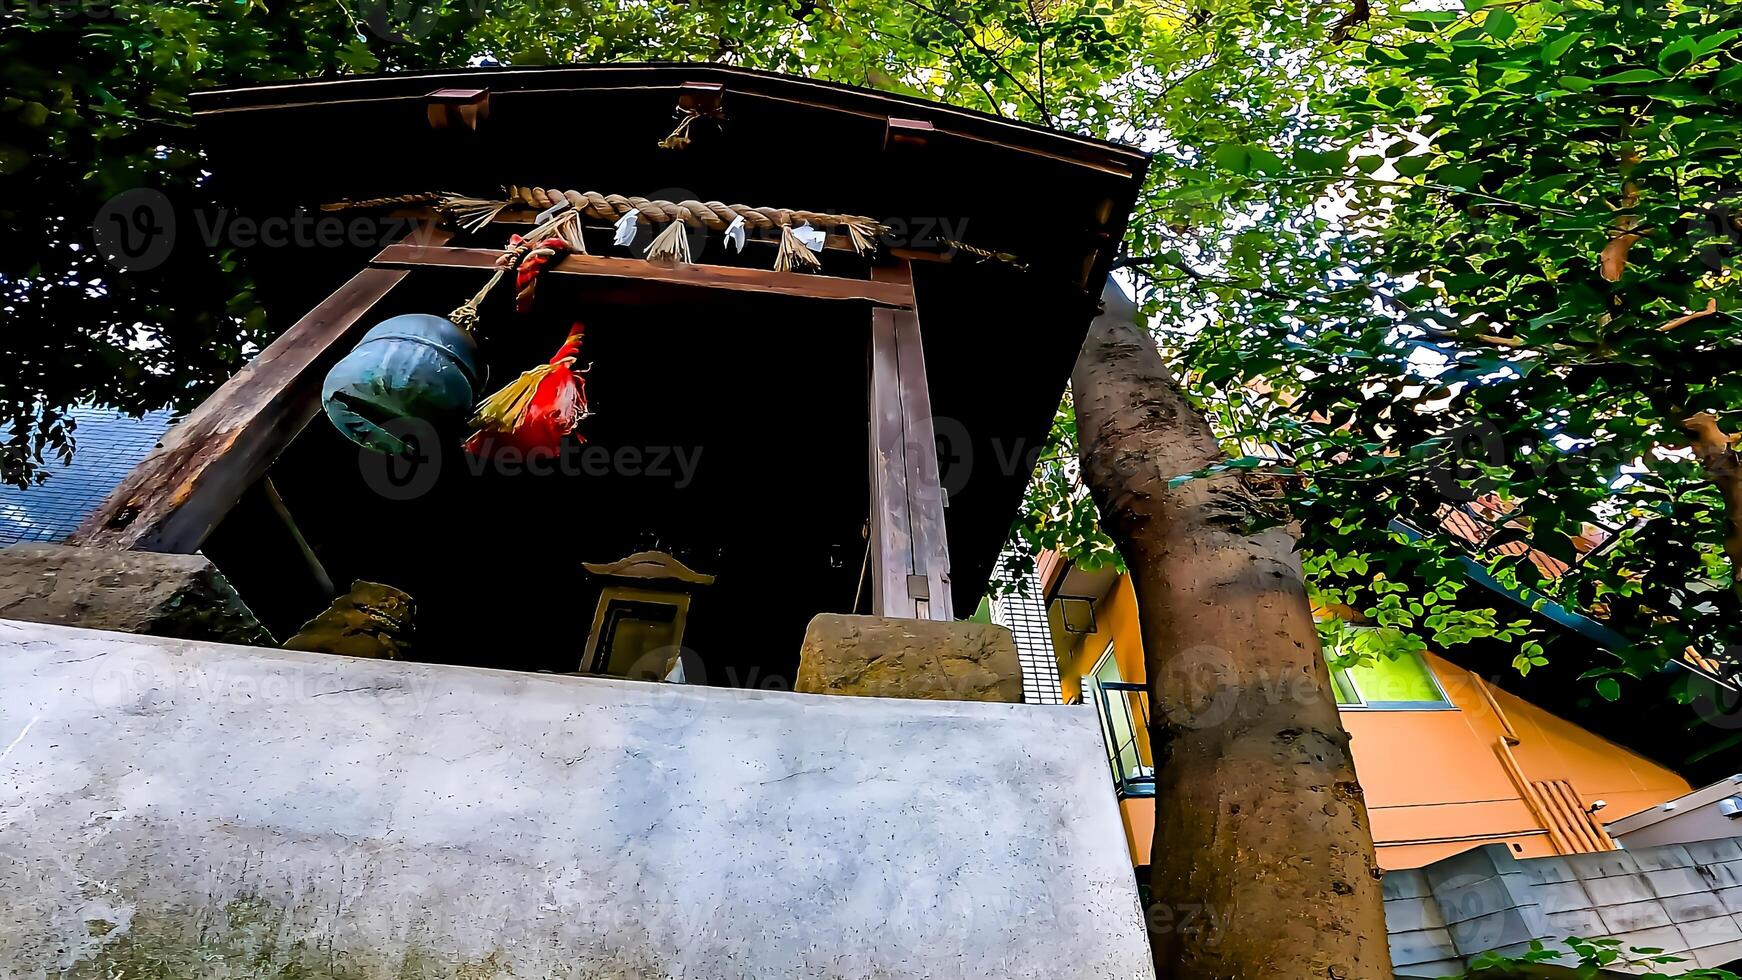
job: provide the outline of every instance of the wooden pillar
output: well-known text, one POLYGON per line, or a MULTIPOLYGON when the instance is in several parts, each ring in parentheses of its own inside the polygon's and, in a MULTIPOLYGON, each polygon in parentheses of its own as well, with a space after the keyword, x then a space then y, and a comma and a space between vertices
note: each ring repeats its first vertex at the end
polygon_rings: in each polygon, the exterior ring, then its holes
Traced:
MULTIPOLYGON (((953 618, 944 512, 928 386, 916 304, 903 308, 879 308, 872 312, 870 348, 871 568, 874 614, 886 616, 948 621, 953 618)), ((873 280, 912 287, 912 265, 904 260, 873 268, 873 280)))
MULTIPOLYGON (((370 324, 370 314, 409 273, 403 269, 367 268, 352 278, 283 333, 172 430, 75 531, 66 543, 78 546, 192 554, 242 496, 263 477, 274 459, 319 411, 319 389, 326 370, 370 324)), ((446 233, 434 232, 436 242, 445 241, 446 233)))

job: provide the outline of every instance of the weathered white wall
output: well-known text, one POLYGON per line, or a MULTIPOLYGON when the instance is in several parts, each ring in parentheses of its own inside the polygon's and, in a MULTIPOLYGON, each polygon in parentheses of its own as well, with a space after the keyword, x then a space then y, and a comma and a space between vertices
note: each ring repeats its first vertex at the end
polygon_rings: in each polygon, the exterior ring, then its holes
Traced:
POLYGON ((274 976, 368 980, 380 977, 663 978, 1152 978, 1132 876, 1093 714, 1082 709, 744 692, 342 659, 0 621, 0 978, 125 976, 131 980, 274 976))

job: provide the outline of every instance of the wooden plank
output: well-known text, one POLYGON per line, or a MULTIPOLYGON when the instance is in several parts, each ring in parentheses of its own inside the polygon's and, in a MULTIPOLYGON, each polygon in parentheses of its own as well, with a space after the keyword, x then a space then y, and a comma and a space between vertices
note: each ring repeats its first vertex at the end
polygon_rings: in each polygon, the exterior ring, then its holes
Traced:
MULTIPOLYGON (((906 446, 907 486, 914 565, 912 575, 924 578, 927 597, 917 611, 920 617, 946 621, 953 619, 944 510, 945 506, 936 451, 936 440, 917 309, 892 311, 900 378, 900 391, 906 446)), ((912 265, 902 262, 872 268, 874 280, 901 284, 912 295, 912 265)))
POLYGON ((899 358, 893 310, 877 309, 872 314, 869 360, 870 437, 869 441, 871 490, 870 527, 872 610, 876 615, 919 619, 916 602, 908 595, 907 576, 913 572, 913 548, 907 485, 906 443, 900 396, 899 358))
POLYGON ((166 435, 161 444, 122 481, 68 539, 69 544, 90 547, 178 553, 196 552, 214 527, 319 410, 319 386, 329 365, 371 324, 369 315, 408 274, 404 269, 365 268, 287 330, 166 435))
MULTIPOLYGON (((655 263, 639 259, 570 254, 547 268, 546 273, 636 280, 641 282, 692 288, 781 295, 824 301, 863 302, 877 307, 910 308, 912 303, 912 290, 895 283, 716 265, 655 263)), ((428 247, 402 243, 386 247, 371 263, 378 268, 413 268, 440 267, 476 270, 493 268, 500 251, 489 249, 428 247)))
MULTIPOLYGON (((873 608, 878 615, 941 620, 953 619, 943 501, 917 312, 910 309, 875 309, 872 320, 870 365, 872 517, 871 526, 873 608)), ((911 265, 901 262, 873 269, 874 279, 912 292, 911 265)))

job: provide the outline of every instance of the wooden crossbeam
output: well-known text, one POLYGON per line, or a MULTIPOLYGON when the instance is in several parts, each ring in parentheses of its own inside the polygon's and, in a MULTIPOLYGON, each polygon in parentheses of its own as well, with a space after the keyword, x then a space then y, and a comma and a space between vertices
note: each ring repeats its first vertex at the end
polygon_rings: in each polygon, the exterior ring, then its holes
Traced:
POLYGON ((370 314, 409 273, 403 269, 365 268, 289 328, 168 433, 163 440, 80 525, 66 543, 78 546, 191 554, 199 549, 209 534, 319 410, 319 387, 326 371, 371 324, 370 314))
MULTIPOLYGON (((546 268, 545 274, 590 276, 628 280, 686 288, 779 295, 824 301, 859 302, 882 308, 913 309, 912 284, 715 265, 657 263, 639 259, 570 254, 546 268)), ((390 269, 449 268, 484 270, 493 268, 500 252, 490 249, 417 246, 403 243, 386 247, 372 262, 373 267, 390 269)))

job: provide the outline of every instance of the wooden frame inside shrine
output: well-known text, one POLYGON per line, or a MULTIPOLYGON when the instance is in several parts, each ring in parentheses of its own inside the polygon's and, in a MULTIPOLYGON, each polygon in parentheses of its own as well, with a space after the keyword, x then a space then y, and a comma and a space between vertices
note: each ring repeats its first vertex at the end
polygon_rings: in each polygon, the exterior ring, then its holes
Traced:
MULTIPOLYGON (((193 107, 216 181, 233 208, 225 222, 302 219, 306 232, 241 243, 278 338, 187 416, 79 529, 72 543, 93 547, 208 554, 277 633, 354 576, 390 580, 401 560, 409 577, 452 556, 453 574, 481 581, 517 546, 551 576, 637 551, 566 553, 566 542, 619 522, 598 517, 645 504, 641 543, 681 552, 705 518, 749 524, 683 558, 744 606, 732 630, 768 629, 768 672, 788 671, 805 617, 824 610, 939 619, 966 617, 983 594, 1141 184, 1147 160, 1132 149, 918 100, 777 75, 708 65, 616 65, 399 75, 200 92, 193 107), (459 227, 425 191, 454 191, 485 198, 516 181, 658 199, 698 198, 871 216, 885 225, 877 252, 863 257, 832 234, 817 273, 771 271, 774 246, 756 229, 735 257, 709 244, 692 264, 651 261, 611 244, 608 224, 588 225, 588 253, 561 256, 540 282, 540 302, 600 320, 594 358, 601 445, 682 442, 685 419, 709 428, 700 468, 727 458, 731 477, 695 482, 696 497, 633 489, 581 505, 584 476, 540 490, 536 502, 493 488, 486 500, 457 489, 446 500, 457 512, 397 511, 371 496, 319 415, 322 377, 371 325, 396 312, 443 313, 483 281, 511 232, 525 232, 538 212, 515 202, 476 228, 459 227), (544 512, 564 547, 522 528, 514 542, 493 540, 494 520, 544 512), (689 113, 695 122, 679 149, 660 142, 689 113), (375 206, 321 211, 338 201, 375 206)), ((485 306, 487 339, 514 332, 509 311, 485 306)), ((524 350, 556 346, 542 324, 524 350)), ((442 593, 441 601, 489 593, 486 585, 442 593)))

